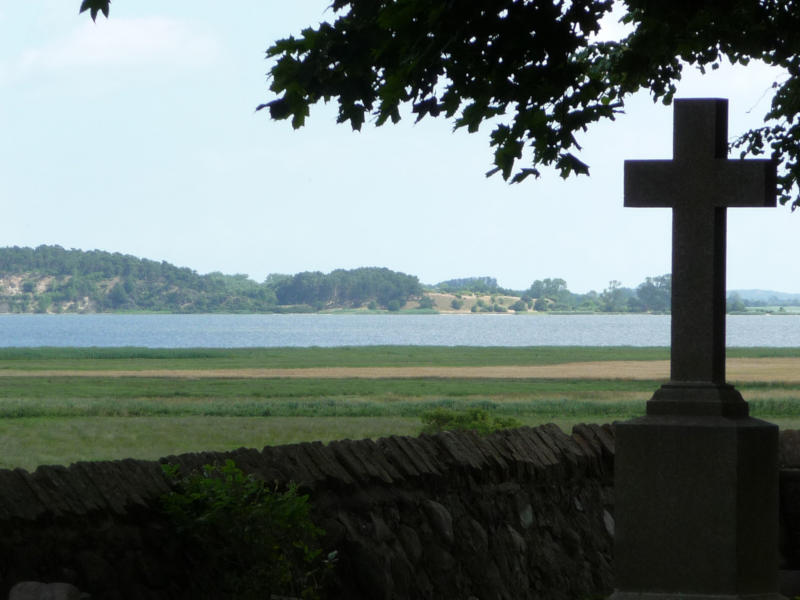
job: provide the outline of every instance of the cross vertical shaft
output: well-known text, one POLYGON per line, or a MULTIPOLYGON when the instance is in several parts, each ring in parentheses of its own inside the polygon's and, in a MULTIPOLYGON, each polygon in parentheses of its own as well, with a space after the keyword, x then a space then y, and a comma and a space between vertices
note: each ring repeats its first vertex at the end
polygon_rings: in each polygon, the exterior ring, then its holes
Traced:
MULTIPOLYGON (((690 198, 673 206, 672 249, 672 271, 671 380, 677 382, 708 382, 719 384, 725 383, 725 339, 726 209, 704 201, 702 196, 694 199, 690 198), (708 332, 704 338, 697 332, 708 332)), ((701 102, 676 101, 673 132, 673 162, 684 170, 684 177, 698 177, 697 171, 712 161, 725 160, 727 155, 727 102, 720 100, 701 102)))

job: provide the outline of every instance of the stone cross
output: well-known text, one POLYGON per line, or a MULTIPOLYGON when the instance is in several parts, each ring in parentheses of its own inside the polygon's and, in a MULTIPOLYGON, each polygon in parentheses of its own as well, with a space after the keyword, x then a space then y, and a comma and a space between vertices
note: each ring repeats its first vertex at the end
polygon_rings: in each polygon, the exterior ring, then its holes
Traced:
POLYGON ((727 124, 728 101, 723 99, 683 99, 674 102, 673 160, 625 160, 624 181, 624 204, 628 207, 669 207, 673 209, 672 254, 671 383, 725 384, 726 246, 726 208, 775 206, 776 168, 770 160, 727 160, 727 124))
POLYGON ((725 383, 725 293, 726 207, 775 206, 776 168, 770 160, 727 160, 727 101, 716 99, 676 100, 674 105, 673 160, 625 161, 625 205, 636 207, 669 207, 673 209, 671 379, 650 398, 645 416, 616 424, 615 485, 615 600, 785 600, 778 592, 778 427, 748 416, 747 404, 735 388, 725 383))

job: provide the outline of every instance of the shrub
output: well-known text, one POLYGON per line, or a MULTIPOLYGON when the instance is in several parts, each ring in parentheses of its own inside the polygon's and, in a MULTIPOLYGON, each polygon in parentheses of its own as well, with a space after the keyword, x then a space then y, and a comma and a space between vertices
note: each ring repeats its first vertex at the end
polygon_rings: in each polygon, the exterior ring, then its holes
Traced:
POLYGON ((451 300, 451 307, 455 310, 459 310, 463 307, 464 303, 464 301, 460 299, 456 298, 455 298, 451 300))
POLYGON ((394 312, 396 312, 400 310, 402 306, 402 304, 399 300, 393 299, 388 302, 386 306, 387 310, 394 312))
POLYGON ((192 553, 190 560, 195 560, 198 589, 203 590, 201 597, 249 599, 270 598, 272 594, 285 595, 306 599, 320 599, 324 575, 330 571, 335 560, 335 552, 323 557, 319 539, 324 532, 312 523, 307 496, 298 494, 294 483, 282 492, 269 489, 264 482, 244 474, 231 459, 222 466, 205 465, 200 472, 180 477, 176 466, 164 465, 165 474, 173 481, 174 491, 162 497, 163 509, 192 553))
POLYGON ((524 301, 520 300, 518 300, 509 307, 510 309, 515 311, 517 312, 526 311, 527 309, 527 305, 524 301))
POLYGON ((448 430, 467 431, 474 431, 480 434, 487 434, 502 429, 518 427, 522 424, 517 419, 491 416, 485 409, 475 408, 460 411, 442 408, 438 408, 421 413, 421 419, 424 424, 423 433, 435 433, 448 430))
POLYGON ((423 295, 419 302, 419 309, 433 309, 435 304, 434 300, 429 296, 423 295))

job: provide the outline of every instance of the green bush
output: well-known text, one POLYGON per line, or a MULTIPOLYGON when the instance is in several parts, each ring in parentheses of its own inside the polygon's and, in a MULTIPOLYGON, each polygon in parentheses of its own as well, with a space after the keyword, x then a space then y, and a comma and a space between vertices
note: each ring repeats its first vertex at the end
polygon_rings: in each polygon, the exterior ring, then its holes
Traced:
POLYGON ((325 532, 314 525, 310 517, 310 507, 307 495, 299 495, 293 483, 284 491, 270 489, 264 482, 243 473, 231 459, 221 466, 205 465, 201 471, 181 477, 177 466, 164 465, 165 474, 173 481, 174 491, 162 497, 163 509, 192 554, 189 558, 195 563, 198 588, 203 590, 200 597, 245 599, 268 598, 273 594, 309 599, 321 599, 323 579, 335 563, 335 553, 324 556, 318 539, 325 532))
POLYGON ((396 312, 400 310, 402 306, 401 302, 399 300, 393 299, 388 302, 386 306, 387 309, 392 312, 396 312))
POLYGON ((421 419, 424 424, 423 433, 435 433, 448 430, 467 431, 474 431, 480 434, 487 434, 502 429, 517 427, 521 426, 521 422, 512 418, 493 417, 485 409, 475 408, 460 411, 442 408, 438 408, 421 413, 421 419))
POLYGON ((460 299, 456 298, 455 298, 451 300, 451 307, 455 310, 459 310, 463 307, 464 303, 464 301, 460 299))
POLYGON ((419 301, 419 309, 432 309, 435 305, 434 300, 430 296, 424 295, 419 301))

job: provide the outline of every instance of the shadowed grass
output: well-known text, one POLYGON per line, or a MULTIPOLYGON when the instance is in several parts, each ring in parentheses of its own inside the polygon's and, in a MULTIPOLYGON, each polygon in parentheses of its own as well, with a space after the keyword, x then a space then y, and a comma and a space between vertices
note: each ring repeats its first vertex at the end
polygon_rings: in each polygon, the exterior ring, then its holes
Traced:
POLYGON ((203 451, 225 451, 244 446, 256 448, 312 440, 357 439, 382 437, 395 434, 416 435, 422 429, 419 419, 377 418, 296 418, 180 417, 92 417, 63 419, 43 418, 0 420, 0 468, 22 467, 31 470, 41 464, 67 464, 83 460, 106 460, 128 458, 155 459, 172 454, 203 451))
POLYGON ((400 398, 392 400, 375 400, 363 397, 326 398, 217 400, 211 399, 80 399, 0 400, 0 419, 41 417, 155 417, 180 416, 253 417, 418 417, 423 412, 438 408, 461 409, 483 409, 497 415, 521 417, 526 416, 556 417, 561 416, 612 416, 625 417, 643 413, 646 396, 638 400, 594 402, 562 398, 544 399, 532 399, 520 398, 495 400, 483 397, 437 398, 400 398))

